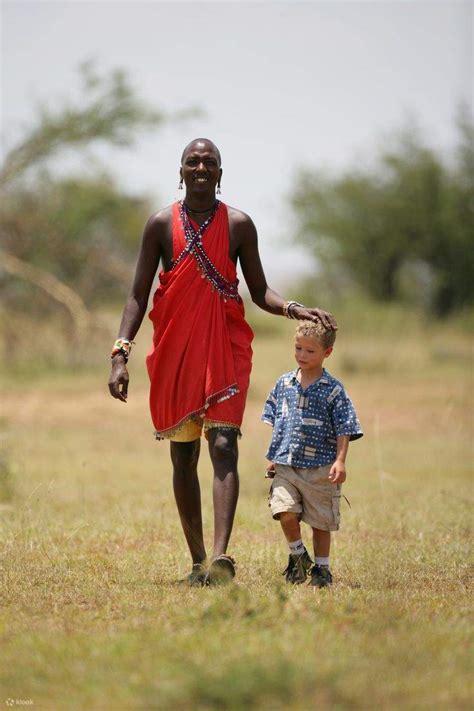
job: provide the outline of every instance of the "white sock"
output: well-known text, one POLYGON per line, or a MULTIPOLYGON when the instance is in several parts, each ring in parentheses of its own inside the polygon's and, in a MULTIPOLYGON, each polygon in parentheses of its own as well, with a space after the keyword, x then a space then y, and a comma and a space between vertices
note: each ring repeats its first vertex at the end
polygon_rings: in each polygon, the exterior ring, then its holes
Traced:
POLYGON ((300 538, 299 540, 292 542, 288 543, 291 554, 295 554, 300 555, 306 551, 303 541, 300 538))
POLYGON ((315 559, 316 566, 317 565, 324 566, 329 568, 329 556, 327 557, 320 557, 316 556, 315 559))

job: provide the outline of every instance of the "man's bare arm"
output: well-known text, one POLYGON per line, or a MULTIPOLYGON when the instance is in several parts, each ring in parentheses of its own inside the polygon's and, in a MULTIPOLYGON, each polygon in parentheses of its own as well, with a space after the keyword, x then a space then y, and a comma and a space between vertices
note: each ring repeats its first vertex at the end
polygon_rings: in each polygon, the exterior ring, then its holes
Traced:
POLYGON ((125 305, 119 330, 118 336, 133 340, 140 327, 145 313, 152 284, 161 258, 163 233, 166 227, 166 223, 161 213, 156 213, 147 222, 143 235, 134 278, 130 292, 125 305))
MULTIPOLYGON (((282 315, 285 301, 280 295, 268 286, 259 255, 257 231, 251 219, 243 213, 234 219, 233 229, 239 243, 238 255, 245 280, 249 289, 252 300, 255 304, 264 310, 273 314, 282 315)), ((320 320, 326 328, 338 328, 332 315, 318 308, 294 307, 293 314, 298 319, 320 320)))
POLYGON ((258 241, 256 229, 251 219, 241 212, 234 220, 233 230, 239 244, 238 255, 243 274, 253 302, 264 310, 282 316, 284 299, 268 286, 260 258, 258 247, 258 241))
MULTIPOLYGON (((163 250, 162 246, 167 224, 166 213, 162 211, 153 215, 148 221, 145 227, 134 277, 130 293, 126 301, 119 329, 118 336, 132 341, 139 329, 145 313, 151 288, 163 250)), ((112 360, 112 368, 108 384, 111 395, 116 398, 125 402, 127 397, 129 377, 124 356, 119 352, 112 360)))

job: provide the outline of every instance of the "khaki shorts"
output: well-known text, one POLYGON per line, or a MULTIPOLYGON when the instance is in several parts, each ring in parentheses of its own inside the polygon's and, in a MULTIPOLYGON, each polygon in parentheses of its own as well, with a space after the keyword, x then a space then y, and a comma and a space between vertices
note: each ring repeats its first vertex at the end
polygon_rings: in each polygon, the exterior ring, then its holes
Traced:
POLYGON ((341 484, 331 483, 328 478, 331 465, 309 468, 295 468, 287 465, 275 464, 276 473, 271 486, 270 507, 273 518, 278 520, 282 512, 292 512, 298 514, 299 519, 314 528, 327 531, 334 531, 339 529, 340 517, 341 484))
POLYGON ((207 439, 209 429, 213 428, 228 429, 236 430, 240 437, 240 426, 229 423, 217 422, 201 418, 195 418, 197 419, 192 419, 185 423, 183 427, 179 429, 176 433, 169 438, 170 441, 175 442, 190 442, 201 438, 203 427, 206 439, 207 439))

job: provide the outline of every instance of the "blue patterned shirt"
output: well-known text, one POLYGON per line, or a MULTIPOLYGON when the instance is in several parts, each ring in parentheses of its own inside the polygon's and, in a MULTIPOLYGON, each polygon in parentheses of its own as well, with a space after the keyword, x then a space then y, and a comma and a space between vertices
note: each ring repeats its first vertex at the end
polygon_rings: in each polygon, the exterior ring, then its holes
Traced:
POLYGON ((324 369, 320 378, 304 390, 297 379, 298 369, 281 376, 266 400, 261 420, 273 426, 272 439, 266 457, 273 462, 303 468, 332 464, 336 458, 338 436, 348 435, 351 441, 364 436, 353 405, 342 384, 324 369))

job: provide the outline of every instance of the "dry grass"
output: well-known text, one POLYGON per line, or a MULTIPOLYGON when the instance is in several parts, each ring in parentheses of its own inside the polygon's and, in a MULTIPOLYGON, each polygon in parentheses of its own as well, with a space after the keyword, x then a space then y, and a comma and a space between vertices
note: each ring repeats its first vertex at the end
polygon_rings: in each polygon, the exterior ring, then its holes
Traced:
MULTIPOLYGON (((372 335, 343 328, 328 368, 345 381, 360 413, 367 436, 351 446, 346 493, 353 507, 343 510, 343 527, 335 538, 333 559, 336 582, 331 592, 285 587, 280 572, 288 555, 278 526, 269 518, 263 469, 269 429, 258 421, 263 398, 277 375, 291 367, 291 324, 279 320, 275 333, 261 331, 256 340, 254 373, 241 446, 241 495, 231 549, 239 564, 237 584, 224 590, 190 590, 177 584, 190 565, 174 507, 166 443, 154 443, 147 410, 147 384, 142 364, 147 335, 142 336, 133 357, 130 401, 124 407, 106 394, 106 368, 59 375, 48 371, 36 379, 4 378, 2 385, 0 488, 2 541, 0 630, 2 647, 0 704, 9 698, 45 708, 90 709, 154 708, 161 709, 401 709, 467 709, 472 707, 470 640, 469 553, 472 449, 469 341, 461 332, 424 329, 421 338, 408 333, 372 335)), ((207 540, 211 538, 211 474, 207 455, 203 451, 201 473, 207 540)))

